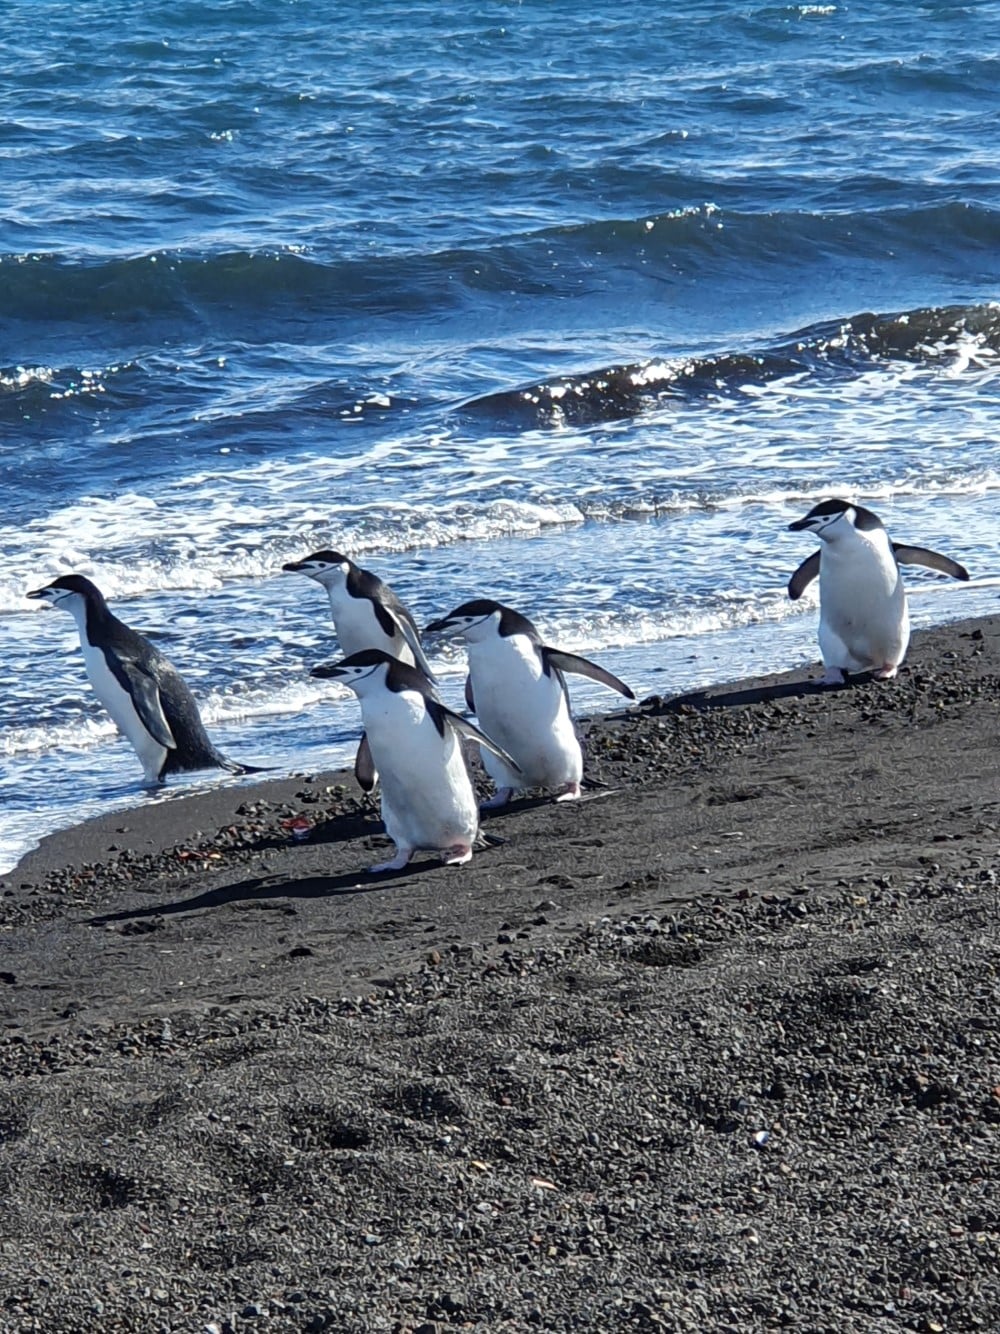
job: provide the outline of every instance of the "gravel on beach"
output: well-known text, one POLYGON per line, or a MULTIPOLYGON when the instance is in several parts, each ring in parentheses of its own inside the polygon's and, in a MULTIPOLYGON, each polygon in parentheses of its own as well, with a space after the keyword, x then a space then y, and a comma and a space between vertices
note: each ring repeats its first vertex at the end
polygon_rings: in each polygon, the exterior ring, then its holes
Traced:
POLYGON ((447 1330, 993 1331, 1000 1327, 1000 943, 997 896, 1000 867, 1000 618, 921 633, 898 680, 819 692, 801 671, 662 701, 583 724, 593 786, 578 804, 523 799, 484 827, 504 840, 455 869, 424 855, 398 876, 366 876, 383 843, 374 809, 344 773, 286 777, 143 806, 54 835, 1 882, 0 1331, 324 1331, 441 1334, 447 1330))

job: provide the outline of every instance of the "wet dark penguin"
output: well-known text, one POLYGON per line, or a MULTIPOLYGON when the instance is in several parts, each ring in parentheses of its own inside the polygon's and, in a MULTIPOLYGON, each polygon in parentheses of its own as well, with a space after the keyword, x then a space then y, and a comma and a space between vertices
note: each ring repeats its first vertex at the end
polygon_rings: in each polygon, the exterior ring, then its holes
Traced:
POLYGON ((73 615, 78 627, 87 675, 97 698, 132 745, 142 765, 145 785, 160 784, 169 773, 216 767, 236 773, 255 771, 226 758, 209 740, 192 694, 171 663, 144 637, 113 615, 99 589, 86 576, 74 575, 61 576, 26 597, 43 600, 73 615))
POLYGON ((442 851, 447 865, 467 863, 479 835, 478 805, 460 745, 463 734, 477 740, 484 753, 497 752, 509 766, 517 767, 481 730, 439 702, 430 682, 420 670, 377 649, 368 649, 335 663, 315 667, 312 676, 340 680, 358 696, 367 737, 381 780, 381 811, 387 833, 397 847, 393 859, 370 867, 372 873, 403 869, 417 849, 442 851))
POLYGON ((807 515, 789 525, 789 530, 815 533, 823 545, 797 568, 788 585, 789 597, 796 600, 818 576, 820 583, 819 645, 825 669, 823 685, 842 684, 850 673, 872 670, 877 680, 894 678, 908 648, 910 630, 906 594, 899 565, 919 564, 964 581, 969 579, 967 569, 948 557, 926 548, 892 542, 882 522, 872 511, 840 499, 830 499, 815 506, 807 515))
POLYGON ((627 685, 596 663, 544 644, 532 621, 514 610, 486 598, 465 603, 425 628, 427 633, 438 632, 462 636, 467 644, 469 672, 465 699, 488 735, 515 759, 519 772, 515 772, 499 756, 484 750, 483 764, 498 790, 485 805, 492 808, 507 803, 515 791, 535 786, 555 790, 559 801, 580 797, 584 757, 572 718, 564 672, 587 676, 634 701, 635 695, 627 685))

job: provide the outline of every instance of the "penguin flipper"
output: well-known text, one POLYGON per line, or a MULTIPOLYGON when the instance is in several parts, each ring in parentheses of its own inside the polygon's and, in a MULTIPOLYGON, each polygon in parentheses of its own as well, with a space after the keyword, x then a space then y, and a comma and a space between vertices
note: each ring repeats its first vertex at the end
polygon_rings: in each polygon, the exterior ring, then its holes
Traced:
POLYGON ((898 563, 920 565, 940 572, 961 581, 968 581, 970 577, 966 568, 951 558, 927 548, 893 542, 892 549, 898 563))
POLYGON ((501 747, 485 734, 482 730, 435 699, 426 698, 426 707, 440 733, 444 736, 444 727, 449 726, 458 734, 475 741, 497 756, 515 772, 522 772, 521 768, 513 758, 501 747))
POLYGON ((411 617, 407 614, 399 619, 399 628, 414 657, 416 664, 432 683, 436 684, 436 680, 422 647, 417 628, 411 617))
POLYGON ((186 684, 170 663, 161 658, 157 663, 154 672, 160 707, 172 740, 162 773, 180 773, 216 767, 234 774, 251 773, 261 771, 257 766, 243 764, 231 759, 218 750, 206 732, 195 698, 186 684))
POLYGON ((367 733, 363 733, 356 755, 354 769, 356 780, 363 791, 367 793, 373 790, 378 780, 378 776, 367 733))
POLYGON ((137 714, 150 735, 161 745, 170 750, 175 749, 177 744, 164 712, 157 679, 134 660, 105 655, 111 671, 131 697, 137 714))
POLYGON ((467 707, 472 713, 476 712, 471 674, 466 676, 464 691, 464 695, 467 707))
POLYGON ((808 586, 819 576, 821 552, 817 551, 804 560, 792 575, 787 586, 788 596, 793 600, 798 600, 803 594, 808 586))
POLYGON ((397 634, 401 635, 413 655, 416 665, 432 682, 437 683, 421 646, 419 629, 414 618, 400 598, 390 587, 375 576, 370 576, 366 579, 358 579, 358 589, 371 599, 373 612, 382 631, 388 638, 393 639, 397 634))
POLYGON ((543 645, 542 651, 543 658, 552 666, 561 671, 585 676, 602 684, 631 700, 636 698, 632 689, 617 677, 599 665, 581 657, 543 645))

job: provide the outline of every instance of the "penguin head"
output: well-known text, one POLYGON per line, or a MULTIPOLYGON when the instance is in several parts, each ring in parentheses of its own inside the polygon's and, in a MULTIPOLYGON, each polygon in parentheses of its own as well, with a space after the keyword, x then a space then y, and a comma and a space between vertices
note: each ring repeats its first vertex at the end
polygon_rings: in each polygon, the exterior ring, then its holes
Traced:
POLYGON ((825 541, 835 540, 855 528, 858 511, 856 507, 841 499, 830 499, 817 504, 802 518, 788 525, 790 531, 804 531, 814 533, 825 541))
POLYGON ((427 624, 425 633, 439 632, 462 637, 471 642, 479 642, 497 634, 505 609, 501 604, 489 599, 474 599, 463 604, 444 617, 427 624))
POLYGON ((789 531, 806 531, 814 533, 824 541, 837 541, 858 533, 871 534, 884 531, 884 526, 878 516, 864 507, 839 499, 831 499, 822 502, 811 509, 807 515, 789 525, 789 531))
POLYGON ((336 662, 321 664, 311 669, 310 675, 317 678, 338 680, 359 695, 363 695, 373 688, 385 684, 387 675, 391 669, 403 666, 395 657, 379 649, 366 649, 336 662))
POLYGON ((302 573, 328 587, 344 585, 353 563, 344 555, 335 551, 325 549, 313 553, 300 561, 286 563, 282 567, 283 571, 302 573))
POLYGON ((96 586, 84 576, 73 574, 58 577, 45 586, 27 593, 27 598, 42 600, 70 612, 82 604, 90 603, 99 607, 105 606, 104 598, 96 586))

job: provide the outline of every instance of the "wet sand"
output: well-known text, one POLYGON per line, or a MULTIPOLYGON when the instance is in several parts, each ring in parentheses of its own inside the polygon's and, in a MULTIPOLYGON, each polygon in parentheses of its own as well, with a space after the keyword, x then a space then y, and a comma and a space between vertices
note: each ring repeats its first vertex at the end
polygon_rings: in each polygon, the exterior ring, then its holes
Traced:
POLYGON ((591 789, 580 803, 521 800, 483 826, 502 841, 456 869, 421 854, 405 872, 371 878, 363 869, 385 853, 375 810, 344 773, 304 775, 151 803, 54 835, 0 883, 3 933, 0 1131, 0 1330, 232 1330, 657 1329, 962 1330, 1000 1327, 998 922, 1000 791, 1000 617, 950 625, 917 635, 899 680, 818 691, 805 671, 725 686, 585 723, 591 789), (309 837, 296 842, 290 821, 305 819, 309 837))

